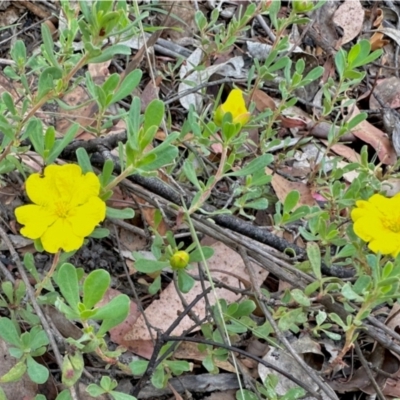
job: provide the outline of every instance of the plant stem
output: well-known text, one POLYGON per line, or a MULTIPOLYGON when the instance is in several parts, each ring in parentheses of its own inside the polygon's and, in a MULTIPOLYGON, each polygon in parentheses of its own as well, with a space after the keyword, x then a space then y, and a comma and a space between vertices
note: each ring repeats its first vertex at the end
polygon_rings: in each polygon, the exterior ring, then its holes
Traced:
POLYGON ((200 197, 195 204, 193 204, 187 212, 188 215, 190 215, 198 210, 203 205, 210 195, 212 190, 219 181, 223 178, 228 149, 225 145, 222 150, 220 163, 216 172, 215 177, 213 182, 208 185, 203 192, 200 197))
POLYGON ((41 293, 42 290, 54 273, 55 270, 59 262, 59 259, 61 254, 61 250, 59 250, 54 256, 53 261, 51 267, 49 271, 46 275, 45 277, 39 285, 35 293, 35 297, 38 297, 41 293))
POLYGON ((133 173, 134 172, 134 168, 133 166, 129 166, 123 171, 111 182, 105 187, 103 188, 104 192, 110 191, 111 190, 116 186, 123 180, 133 173))

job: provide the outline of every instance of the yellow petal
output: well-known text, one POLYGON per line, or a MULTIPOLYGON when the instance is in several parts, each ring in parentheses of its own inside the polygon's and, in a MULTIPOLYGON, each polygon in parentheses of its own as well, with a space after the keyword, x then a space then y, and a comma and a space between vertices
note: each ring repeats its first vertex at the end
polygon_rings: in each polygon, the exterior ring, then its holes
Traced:
POLYGON ((376 194, 372 196, 368 201, 371 205, 375 206, 377 210, 381 211, 385 212, 383 211, 387 210, 390 205, 391 200, 379 194, 376 194))
POLYGON ((100 182, 97 176, 92 172, 88 172, 80 177, 76 184, 71 201, 71 206, 77 206, 85 203, 91 198, 99 195, 100 191, 100 182))
POLYGON ((217 126, 221 126, 223 117, 227 112, 231 113, 232 117, 232 121, 235 123, 239 123, 243 126, 247 123, 250 117, 250 114, 247 109, 243 96, 243 92, 238 89, 233 89, 229 94, 225 102, 218 107, 214 115, 214 121, 217 126))
POLYGON ((29 176, 26 181, 25 185, 28 197, 34 203, 41 206, 45 206, 50 203, 54 201, 57 195, 54 192, 54 184, 48 177, 42 176, 38 173, 34 173, 29 176))
POLYGON ((58 218, 53 225, 48 228, 41 238, 42 245, 45 250, 50 253, 55 253, 61 249, 67 252, 79 249, 83 244, 84 237, 76 235, 73 231, 71 225, 67 220, 63 218, 58 218))
POLYGON ((246 125, 250 118, 251 114, 248 112, 241 114, 235 118, 234 118, 233 122, 235 123, 239 123, 243 126, 246 125))
POLYGON ((73 215, 67 218, 72 227, 72 229, 75 235, 85 237, 91 234, 96 226, 105 219, 106 211, 106 205, 100 198, 96 197, 92 197, 84 204, 78 207, 73 210, 73 215))
POLYGON ((400 234, 391 232, 386 232, 386 234, 380 236, 373 240, 369 243, 369 247, 373 252, 377 253, 379 252, 384 255, 391 254, 398 254, 400 250, 400 234))
POLYGON ((56 220, 56 216, 51 214, 44 208, 40 206, 34 205, 25 205, 15 209, 15 213, 17 221, 22 225, 26 225, 21 230, 22 235, 31 239, 37 239, 43 235, 43 234, 48 228, 56 220))
POLYGON ((78 165, 72 164, 68 164, 61 166, 56 166, 54 165, 47 167, 45 172, 47 173, 47 170, 51 168, 49 172, 54 180, 54 189, 58 194, 58 200, 67 203, 71 203, 75 196, 80 195, 75 192, 81 189, 82 170, 78 165))
POLYGON ((233 89, 229 94, 227 99, 224 104, 223 102, 223 107, 222 107, 224 112, 231 112, 233 118, 237 117, 237 116, 248 112, 245 103, 243 96, 243 92, 239 89, 233 89))
POLYGON ((373 216, 371 217, 367 215, 363 217, 356 220, 353 227, 354 231, 358 237, 367 242, 375 238, 379 235, 385 234, 386 230, 382 223, 381 219, 373 216))

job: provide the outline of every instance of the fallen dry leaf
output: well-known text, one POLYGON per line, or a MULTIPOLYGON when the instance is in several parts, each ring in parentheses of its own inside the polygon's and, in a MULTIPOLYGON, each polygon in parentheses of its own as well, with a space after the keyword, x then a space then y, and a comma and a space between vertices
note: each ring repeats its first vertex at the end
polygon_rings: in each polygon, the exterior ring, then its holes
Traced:
MULTIPOLYGON (((330 147, 330 149, 335 153, 341 156, 351 162, 360 162, 361 158, 359 154, 353 149, 346 145, 342 144, 336 144, 330 147)), ((329 145, 328 141, 324 140, 320 141, 325 144, 327 146, 329 145)))
POLYGON ((305 205, 312 206, 317 205, 312 195, 311 188, 302 182, 293 182, 288 180, 277 174, 273 174, 272 170, 266 167, 266 173, 272 175, 272 179, 271 184, 273 188, 278 199, 283 203, 287 196, 291 191, 297 190, 300 194, 300 198, 295 208, 305 205))
MULTIPOLYGON (((371 145, 376 151, 380 161, 384 164, 390 165, 394 165, 397 161, 397 157, 396 152, 392 144, 386 134, 379 129, 375 127, 367 121, 363 121, 350 131, 357 137, 367 143, 371 145)), ((352 113, 351 118, 360 113, 359 109, 355 106, 352 113)))
MULTIPOLYGON (((144 312, 146 315, 146 319, 150 325, 164 332, 168 329, 171 324, 184 309, 184 308, 172 282, 161 293, 159 299, 155 300, 144 312)), ((221 243, 216 243, 212 245, 215 252, 213 256, 208 262, 209 270, 218 269, 224 269, 245 279, 247 275, 246 269, 242 259, 237 253, 221 243)), ((126 334, 121 344, 134 352, 138 350, 142 352, 142 346, 151 346, 151 337, 144 318, 142 315, 136 322, 131 331, 126 334)), ((242 286, 238 279, 230 275, 219 272, 211 272, 214 278, 222 281, 226 284, 234 287, 238 287, 242 286)), ((204 291, 200 282, 196 282, 191 291, 187 294, 182 295, 188 304, 192 302, 196 297, 204 291)), ((240 296, 225 289, 218 288, 216 290, 218 298, 223 298, 229 303, 239 300, 240 296)), ((182 319, 178 326, 171 334, 180 336, 184 331, 193 326, 193 321, 187 316, 182 319)), ((192 310, 200 319, 204 318, 206 311, 206 305, 203 299, 194 306, 192 310)), ((254 269, 257 281, 261 285, 268 273, 259 266, 254 265, 254 269)), ((210 304, 215 304, 215 296, 210 292, 209 299, 210 304)), ((156 337, 156 332, 153 330, 153 336, 156 337)))
POLYGON ((260 112, 262 112, 268 109, 270 109, 273 111, 277 110, 276 109, 276 105, 274 100, 266 93, 258 89, 257 89, 253 91, 253 94, 252 99, 255 103, 256 109, 260 112))
MULTIPOLYGON (((192 360, 203 361, 208 354, 207 352, 201 352, 198 348, 198 344, 191 342, 182 342, 179 346, 174 353, 174 358, 179 359, 192 360)), ((235 373, 235 368, 230 362, 226 361, 220 361, 216 359, 214 362, 217 367, 226 371, 235 373)))
POLYGON ((347 43, 357 37, 360 32, 362 28, 364 17, 364 10, 359 0, 346 0, 336 11, 333 17, 333 21, 335 24, 343 29, 343 37, 339 41, 342 45, 347 43))
MULTIPOLYGON (((94 101, 88 103, 77 109, 71 110, 64 110, 59 107, 59 112, 63 117, 59 119, 56 124, 56 131, 63 136, 73 123, 77 123, 81 126, 78 131, 77 136, 85 132, 85 127, 90 126, 94 123, 94 116, 99 108, 94 101)), ((68 106, 73 107, 83 104, 90 98, 86 90, 80 86, 78 86, 73 90, 65 95, 62 99, 68 106)), ((90 135, 89 139, 94 137, 94 135, 90 135)))
POLYGON ((378 96, 381 101, 386 107, 395 108, 400 108, 400 79, 395 76, 389 78, 378 81, 376 85, 372 95, 370 97, 369 105, 370 109, 381 109, 381 105, 376 98, 375 95, 378 96))

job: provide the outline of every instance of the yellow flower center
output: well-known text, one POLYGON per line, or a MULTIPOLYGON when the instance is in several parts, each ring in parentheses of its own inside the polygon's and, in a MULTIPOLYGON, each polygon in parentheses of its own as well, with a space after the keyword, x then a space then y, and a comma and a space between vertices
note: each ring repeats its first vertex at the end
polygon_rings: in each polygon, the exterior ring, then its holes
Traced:
POLYGON ((60 201, 55 203, 55 210, 54 210, 56 215, 61 218, 67 218, 70 210, 70 204, 62 201, 60 201))
POLYGON ((384 216, 382 219, 382 223, 385 227, 386 228, 395 233, 399 233, 400 231, 400 224, 398 220, 392 216, 384 216))

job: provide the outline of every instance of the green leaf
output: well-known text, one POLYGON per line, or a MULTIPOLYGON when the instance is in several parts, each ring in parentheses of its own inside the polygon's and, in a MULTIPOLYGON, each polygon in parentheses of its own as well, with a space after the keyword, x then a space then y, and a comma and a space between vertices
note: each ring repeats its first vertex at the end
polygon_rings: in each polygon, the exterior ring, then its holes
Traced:
POLYGON ((320 249, 317 243, 312 242, 308 242, 310 243, 307 243, 307 253, 313 272, 315 276, 318 280, 321 280, 322 276, 321 271, 321 256, 320 249))
POLYGON ((284 203, 283 204, 283 213, 290 213, 296 206, 300 198, 300 195, 298 191, 296 190, 289 192, 285 199, 284 203))
POLYGON ((76 154, 78 163, 82 170, 85 175, 88 172, 93 172, 93 170, 88 153, 87 152, 83 147, 81 147, 76 150, 76 154))
POLYGON ((304 293, 304 292, 299 289, 293 289, 291 292, 291 294, 293 298, 300 306, 308 307, 312 304, 311 303, 309 299, 304 293))
POLYGON ((160 145, 151 151, 148 155, 155 155, 154 161, 148 162, 144 165, 140 165, 140 169, 147 172, 151 171, 155 171, 169 164, 173 163, 178 154, 178 150, 177 146, 165 145, 165 142, 160 145))
POLYGON ((261 198, 253 201, 247 202, 246 202, 244 207, 247 208, 251 208, 257 210, 265 210, 268 206, 269 203, 267 199, 261 198))
POLYGON ((20 335, 15 326, 13 322, 9 319, 5 317, 1 317, 3 318, 0 318, 0 335, 2 339, 11 344, 19 348, 22 344, 20 337, 20 335))
POLYGON ((349 121, 347 123, 348 129, 351 130, 357 126, 358 124, 367 119, 367 113, 363 112, 355 116, 349 121))
POLYGON ((55 400, 72 400, 70 393, 68 389, 64 389, 63 391, 58 394, 55 400))
POLYGON ((128 74, 124 79, 120 85, 118 89, 114 95, 111 101, 111 104, 115 103, 119 101, 132 94, 133 90, 138 86, 142 77, 142 71, 138 69, 136 69, 128 74))
POLYGON ((335 313, 330 313, 329 316, 330 319, 341 327, 341 328, 346 329, 347 327, 346 323, 340 318, 340 316, 335 313))
POLYGON ((130 368, 134 376, 135 375, 143 375, 147 368, 149 362, 144 360, 135 360, 137 361, 132 361, 129 365, 130 368))
POLYGON ((160 127, 162 120, 164 116, 165 107, 163 102, 157 99, 154 99, 156 100, 151 101, 147 107, 145 111, 144 118, 144 124, 143 128, 145 132, 151 127, 154 126, 160 127))
POLYGON ((345 52, 343 49, 339 49, 335 56, 335 62, 336 68, 340 77, 344 77, 343 76, 346 66, 345 52))
POLYGON ((195 283, 195 280, 183 269, 179 269, 177 272, 178 280, 178 284, 179 290, 183 293, 188 293, 193 287, 195 283))
POLYGON ((142 258, 138 258, 140 259, 136 259, 135 265, 135 269, 140 272, 148 274, 160 271, 164 268, 168 267, 170 262, 166 261, 162 261, 150 260, 142 258))
POLYGON ((151 382, 155 388, 162 389, 164 386, 166 382, 165 381, 166 379, 164 370, 162 366, 158 366, 160 367, 157 367, 151 378, 151 382))
POLYGON ((318 79, 323 75, 324 69, 324 68, 319 66, 311 70, 303 79, 303 81, 310 81, 310 82, 314 81, 318 79))
POLYGON ((195 171, 192 160, 186 159, 183 165, 183 171, 185 175, 194 186, 199 190, 201 190, 201 186, 198 180, 196 171, 195 171))
POLYGON ((31 118, 28 122, 26 126, 26 130, 25 131, 33 146, 35 150, 39 155, 43 157, 44 153, 44 143, 43 126, 41 121, 37 118, 31 118))
POLYGON ((190 370, 190 366, 188 362, 186 361, 176 361, 166 360, 165 363, 174 375, 178 376, 182 374, 184 372, 189 372, 190 370))
POLYGON ((102 86, 102 88, 105 94, 108 95, 113 93, 117 88, 120 82, 120 75, 116 73, 113 73, 108 77, 102 86))
POLYGON ((236 400, 258 400, 259 398, 257 395, 249 390, 245 389, 241 389, 243 390, 238 390, 236 393, 236 400))
POLYGON ((252 300, 245 300, 238 304, 237 310, 231 315, 235 318, 239 318, 244 316, 248 316, 256 309, 256 305, 254 301, 252 300))
POLYGON ((203 255, 206 260, 212 257, 214 253, 214 249, 211 247, 206 246, 202 246, 201 249, 198 248, 194 250, 194 251, 190 253, 189 263, 195 262, 199 262, 203 261, 203 255))
POLYGON ((27 359, 27 371, 28 375, 32 381, 38 384, 42 384, 46 382, 47 381, 49 376, 49 372, 48 368, 42 365, 37 362, 30 356, 28 356, 27 359))
POLYGON ((111 300, 108 304, 104 306, 99 308, 94 317, 96 319, 102 319, 103 321, 99 330, 97 334, 102 336, 112 328, 118 325, 124 321, 127 317, 130 309, 130 301, 128 296, 121 294, 111 300))
POLYGON ((84 282, 83 289, 83 303, 87 309, 90 309, 96 305, 103 297, 105 293, 110 285, 111 280, 110 275, 107 271, 100 269, 91 272, 87 277, 84 282))
POLYGON ((76 268, 72 264, 68 263, 64 263, 59 269, 57 276, 57 282, 59 286, 61 292, 63 296, 68 303, 74 311, 78 311, 78 304, 80 300, 79 295, 79 287, 77 273, 76 268))
POLYGON ((225 175, 227 176, 244 176, 251 175, 262 170, 273 161, 273 155, 271 154, 265 154, 263 155, 255 158, 250 162, 242 169, 238 171, 232 172, 225 175))
POLYGON ((36 97, 36 101, 41 99, 54 89, 54 80, 62 78, 62 70, 57 67, 48 67, 41 71, 39 76, 38 87, 38 92, 36 97))
POLYGON ((90 395, 91 396, 96 398, 105 393, 107 392, 102 388, 99 386, 95 384, 89 384, 86 389, 86 390, 90 395))
POLYGON ((30 331, 30 346, 32 350, 35 350, 43 346, 47 346, 49 344, 49 340, 47 335, 45 331, 41 328, 38 326, 34 326, 30 331))
POLYGON ((65 135, 61 140, 57 140, 55 144, 48 155, 45 160, 46 164, 50 164, 54 162, 55 160, 61 153, 65 148, 74 138, 77 132, 78 132, 79 126, 77 123, 74 123, 67 131, 65 135))
POLYGON ((70 387, 74 385, 78 380, 81 376, 84 368, 84 363, 83 356, 81 352, 77 350, 72 354, 68 354, 64 356, 62 367, 62 382, 64 386, 70 387))
POLYGON ((60 65, 59 64, 55 56, 54 47, 54 42, 49 28, 45 23, 41 24, 41 37, 43 41, 44 55, 48 62, 54 67, 58 67, 60 65))
POLYGON ((111 181, 112 175, 114 168, 114 164, 112 160, 107 159, 104 164, 103 167, 103 169, 101 174, 99 177, 101 184, 102 187, 104 187, 111 181))
POLYGON ((108 394, 115 400, 137 400, 136 397, 132 396, 131 395, 120 392, 114 391, 112 391, 108 394))
POLYGON ((5 374, 1 377, 0 378, 0 383, 4 383, 15 382, 21 379, 22 377, 25 373, 27 368, 26 364, 24 360, 22 360, 17 363, 5 374))
POLYGON ((348 300, 353 301, 351 300, 356 300, 360 302, 361 302, 365 299, 364 298, 360 296, 354 291, 349 282, 347 282, 342 288, 341 292, 344 297, 348 300))
POLYGON ((110 207, 106 207, 106 214, 107 218, 124 219, 130 219, 134 217, 134 210, 130 208, 125 208, 121 210, 110 207))
POLYGON ((21 40, 17 40, 12 47, 10 53, 11 56, 18 66, 27 64, 26 63, 26 48, 25 43, 21 40))
POLYGON ((18 113, 17 109, 15 107, 14 101, 12 97, 9 92, 4 92, 2 95, 2 100, 5 105, 12 115, 17 115, 18 113))
POLYGON ((95 228, 95 230, 88 236, 90 237, 98 239, 100 239, 108 237, 110 234, 110 233, 109 229, 105 228, 95 228))
POLYGON ((152 283, 148 288, 148 290, 149 294, 153 295, 160 291, 161 287, 161 276, 157 276, 152 283))
POLYGON ((101 63, 112 59, 115 55, 119 54, 124 55, 129 55, 131 54, 131 50, 128 46, 121 44, 117 44, 115 45, 111 45, 113 46, 101 50, 101 54, 92 58, 88 59, 90 63, 101 63))

